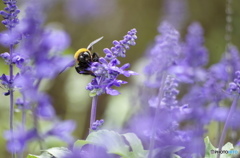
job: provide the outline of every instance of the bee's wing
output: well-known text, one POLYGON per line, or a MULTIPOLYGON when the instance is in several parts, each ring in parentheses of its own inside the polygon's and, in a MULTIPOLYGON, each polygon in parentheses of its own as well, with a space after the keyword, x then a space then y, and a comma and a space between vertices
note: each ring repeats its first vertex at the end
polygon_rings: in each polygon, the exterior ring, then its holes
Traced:
POLYGON ((87 48, 88 50, 92 50, 93 49, 93 45, 100 41, 103 37, 103 36, 99 38, 90 43, 87 48))

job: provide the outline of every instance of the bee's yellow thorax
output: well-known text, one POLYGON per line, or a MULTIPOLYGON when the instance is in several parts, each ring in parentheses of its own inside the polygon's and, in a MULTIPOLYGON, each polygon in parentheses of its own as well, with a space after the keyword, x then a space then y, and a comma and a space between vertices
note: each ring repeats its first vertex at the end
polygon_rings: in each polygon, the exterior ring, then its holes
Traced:
POLYGON ((89 52, 89 50, 85 48, 83 48, 79 49, 74 55, 74 58, 77 60, 80 53, 85 52, 89 52))

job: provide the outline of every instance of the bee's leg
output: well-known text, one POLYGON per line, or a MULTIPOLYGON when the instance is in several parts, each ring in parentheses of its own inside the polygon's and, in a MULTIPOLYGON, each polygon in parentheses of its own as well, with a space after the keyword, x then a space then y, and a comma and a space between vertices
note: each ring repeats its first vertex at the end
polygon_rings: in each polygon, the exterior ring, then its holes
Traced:
POLYGON ((99 57, 97 53, 95 51, 92 55, 92 58, 93 62, 98 62, 99 61, 99 57))

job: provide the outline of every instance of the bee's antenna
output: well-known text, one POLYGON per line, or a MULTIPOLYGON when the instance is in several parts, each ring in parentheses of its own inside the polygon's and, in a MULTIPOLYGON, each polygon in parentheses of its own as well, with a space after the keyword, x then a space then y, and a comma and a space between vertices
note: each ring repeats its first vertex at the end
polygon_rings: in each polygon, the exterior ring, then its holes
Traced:
POLYGON ((103 36, 99 38, 90 43, 87 48, 88 50, 92 50, 94 44, 95 44, 100 41, 103 37, 103 36))

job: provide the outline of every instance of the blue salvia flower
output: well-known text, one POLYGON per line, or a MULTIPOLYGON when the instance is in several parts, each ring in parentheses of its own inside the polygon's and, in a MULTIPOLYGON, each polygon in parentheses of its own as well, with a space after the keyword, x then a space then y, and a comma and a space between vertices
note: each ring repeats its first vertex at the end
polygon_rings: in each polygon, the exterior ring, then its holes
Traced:
POLYGON ((16 51, 22 56, 24 56, 24 65, 20 65, 20 73, 21 75, 16 83, 17 88, 18 87, 25 98, 25 101, 30 102, 31 105, 37 103, 36 115, 46 118, 54 118, 55 114, 54 110, 51 104, 51 101, 47 95, 38 92, 38 87, 41 80, 45 78, 52 78, 59 74, 63 70, 66 65, 70 63, 72 59, 69 57, 62 57, 60 53, 69 46, 69 38, 67 34, 63 31, 50 28, 43 28, 44 17, 43 12, 44 7, 36 4, 39 2, 32 1, 29 5, 26 10, 26 17, 23 18, 22 22, 18 28, 22 33, 23 39, 20 45, 16 51))
POLYGON ((28 142, 36 137, 37 134, 35 129, 27 130, 26 130, 20 126, 13 131, 10 130, 5 132, 4 134, 4 138, 7 140, 7 150, 12 153, 22 153, 26 147, 28 142))
POLYGON ((206 80, 206 70, 202 67, 205 66, 208 62, 208 51, 204 45, 204 41, 203 30, 200 24, 195 22, 188 27, 188 32, 186 36, 185 42, 181 45, 182 49, 180 54, 180 58, 176 61, 176 65, 174 66, 170 69, 170 73, 175 74, 181 82, 189 83, 202 82, 206 80))
MULTIPOLYGON (((236 77, 234 78, 233 82, 229 83, 228 91, 233 94, 235 93, 235 96, 234 94, 232 104, 228 112, 223 129, 221 133, 221 136, 218 145, 218 149, 221 150, 222 150, 223 145, 226 138, 228 129, 231 128, 232 130, 236 130, 240 128, 240 124, 235 120, 239 120, 239 112, 240 112, 238 108, 237 109, 240 93, 240 85, 239 87, 240 79, 240 71, 236 71, 235 73, 236 77)), ((218 156, 219 157, 220 157, 219 153, 218 156)))
POLYGON ((163 72, 166 72, 171 66, 175 64, 175 62, 178 57, 181 50, 181 48, 179 44, 179 39, 180 37, 178 31, 175 30, 169 23, 165 22, 164 22, 159 26, 158 30, 160 34, 155 39, 155 43, 154 45, 148 53, 150 62, 146 67, 145 70, 146 75, 147 74, 148 78, 146 82, 147 86, 154 87, 159 87, 162 81, 161 77, 162 79, 163 72))
MULTIPOLYGON (((17 100, 16 103, 23 113, 22 117, 23 123, 23 130, 18 131, 19 133, 12 132, 12 136, 10 138, 9 134, 5 137, 9 145, 8 150, 13 153, 22 153, 28 141, 30 141, 27 136, 30 131, 26 129, 24 124, 26 120, 26 110, 32 110, 33 115, 35 135, 31 137, 40 140, 49 135, 44 135, 40 132, 37 124, 39 119, 53 120, 55 117, 55 112, 53 106, 52 106, 50 97, 42 92, 39 92, 39 85, 42 79, 47 78, 52 78, 59 74, 65 67, 68 64, 72 61, 72 58, 62 57, 60 53, 69 46, 69 36, 63 31, 54 29, 49 27, 44 29, 43 25, 44 19, 43 11, 44 7, 40 5, 34 0, 27 4, 26 15, 19 24, 14 29, 17 33, 16 37, 22 37, 21 44, 20 42, 18 47, 14 50, 14 54, 6 53, 1 54, 1 57, 4 58, 7 64, 14 64, 20 69, 19 75, 15 75, 11 80, 9 76, 3 74, 0 79, 5 86, 10 89, 17 88, 23 96, 17 100), (20 143, 21 149, 19 146, 20 143)), ((58 137, 69 143, 74 140, 68 134, 75 128, 65 123, 60 127, 65 127, 64 131, 57 125, 59 133, 53 130, 49 133, 58 137)))
POLYGON ((14 81, 18 78, 19 74, 16 74, 12 80, 10 80, 10 76, 3 74, 1 75, 3 76, 0 76, 1 83, 4 87, 5 88, 9 90, 3 94, 6 96, 8 96, 10 94, 10 90, 15 90, 13 88, 15 87, 12 86, 14 81))
MULTIPOLYGON (((156 38, 156 42, 150 51, 150 63, 145 70, 147 75, 147 86, 157 93, 149 101, 150 108, 148 114, 140 114, 132 125, 136 128, 135 132, 144 140, 150 140, 149 151, 150 149, 149 155, 152 156, 150 152, 157 148, 160 150, 155 157, 171 157, 175 147, 181 146, 186 148, 177 153, 182 157, 191 157, 194 153, 202 156, 204 153, 204 144, 203 139, 204 129, 204 125, 207 121, 202 117, 208 118, 206 111, 201 107, 196 107, 202 102, 194 100, 196 102, 178 101, 177 98, 179 91, 177 88, 180 82, 177 75, 171 74, 173 68, 180 65, 191 68, 194 66, 187 62, 185 57, 181 57, 185 52, 189 58, 190 54, 190 51, 184 52, 183 46, 179 45, 179 33, 167 23, 163 23, 159 28, 161 34, 156 38), (168 76, 169 74, 177 78, 175 78, 168 76), (187 125, 182 127, 181 123, 187 125)), ((204 65, 202 61, 198 66, 200 67, 204 65)), ((198 46, 203 47, 201 41, 198 46)), ((194 78, 196 73, 191 76, 194 78)), ((190 47, 195 44, 189 44, 190 47)), ((200 96, 195 96, 195 99, 200 96)), ((144 142, 149 144, 149 141, 144 142)), ((199 89, 195 88, 197 92, 199 89)), ((199 39, 194 41, 200 41, 199 39)))
POLYGON ((205 66, 208 62, 208 51, 204 45, 204 38, 203 29, 199 23, 195 22, 196 23, 192 23, 188 28, 188 33, 186 36, 186 40, 184 44, 183 43, 183 48, 182 53, 185 54, 185 59, 182 61, 184 62, 188 65, 192 67, 196 67, 205 66), (196 58, 197 57, 199 58, 196 58))
POLYGON ((11 29, 15 27, 19 22, 18 18, 17 17, 17 16, 20 12, 21 11, 17 8, 16 3, 18 1, 14 0, 3 0, 3 1, 6 6, 4 9, 6 11, 0 11, 0 15, 2 15, 4 19, 2 22, 2 24, 3 24, 9 29, 11 29))
MULTIPOLYGON (((163 97, 161 101, 160 106, 162 108, 169 108, 173 107, 178 106, 177 95, 179 94, 179 90, 177 89, 178 85, 177 79, 171 76, 167 76, 164 84, 163 91, 163 97)), ((150 107, 152 107, 156 108, 158 104, 159 100, 159 98, 157 97, 155 97, 151 99, 150 98, 149 103, 150 107)))
POLYGON ((233 82, 230 82, 229 85, 228 91, 231 93, 235 93, 240 94, 240 71, 236 71, 235 75, 236 73, 236 77, 233 82))
POLYGON ((121 84, 125 84, 127 83, 126 81, 118 80, 117 77, 121 74, 127 77, 129 77, 132 75, 137 75, 137 73, 133 71, 129 70, 125 70, 130 67, 130 64, 125 64, 119 68, 120 62, 117 58, 120 57, 125 57, 126 50, 131 46, 136 45, 135 41, 137 38, 136 33, 137 33, 136 29, 133 29, 128 32, 126 36, 124 36, 124 39, 119 41, 113 41, 114 46, 110 49, 106 48, 103 50, 106 55, 104 58, 102 56, 99 60, 99 62, 96 62, 92 63, 91 67, 91 71, 95 74, 96 77, 92 79, 91 83, 87 85, 86 89, 91 91, 91 96, 100 95, 106 93, 112 95, 116 95, 121 94, 116 90, 112 89, 113 86, 121 87, 121 84))
POLYGON ((58 122, 54 123, 53 127, 49 130, 48 131, 45 135, 46 136, 53 136, 58 138, 70 144, 72 144, 74 141, 73 136, 72 138, 71 134, 74 130, 76 126, 75 122, 70 120, 66 120, 68 121, 58 122))
POLYGON ((99 127, 103 125, 104 121, 102 118, 101 120, 97 120, 93 123, 91 128, 92 130, 96 130, 100 128, 99 127))
POLYGON ((0 42, 1 44, 10 48, 10 52, 1 53, 0 56, 2 58, 3 58, 6 64, 9 65, 10 73, 10 75, 8 76, 4 74, 0 77, 0 81, 1 80, 3 85, 8 91, 4 93, 5 96, 10 95, 14 88, 13 85, 15 79, 17 78, 18 74, 16 75, 13 74, 13 64, 16 64, 17 67, 21 67, 21 66, 24 61, 24 59, 13 52, 13 46, 17 43, 15 37, 16 39, 16 34, 17 33, 13 32, 13 29, 19 22, 17 15, 19 14, 20 10, 18 10, 16 4, 16 0, 3 0, 4 4, 6 5, 5 9, 0 11, 0 15, 2 15, 4 19, 2 22, 8 29, 7 31, 4 31, 0 33, 0 42))
POLYGON ((177 102, 176 98, 179 93, 179 92, 178 88, 177 90, 178 84, 175 78, 171 77, 172 76, 167 76, 165 83, 165 86, 163 90, 164 91, 163 98, 161 102, 161 106, 166 106, 173 107, 178 105, 178 100, 177 102))

